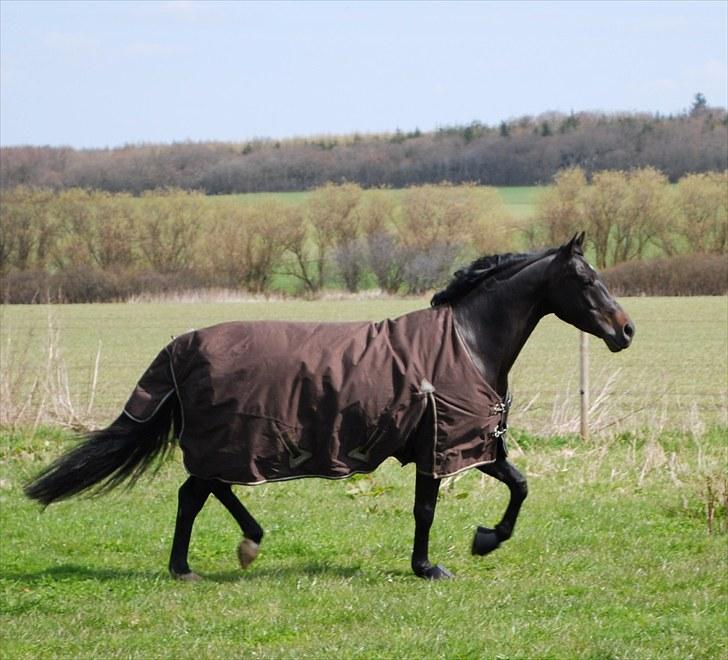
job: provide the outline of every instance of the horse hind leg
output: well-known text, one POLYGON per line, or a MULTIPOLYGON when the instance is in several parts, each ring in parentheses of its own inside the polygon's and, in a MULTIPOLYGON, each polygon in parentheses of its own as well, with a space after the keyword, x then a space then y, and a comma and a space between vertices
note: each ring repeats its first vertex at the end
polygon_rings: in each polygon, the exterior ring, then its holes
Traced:
POLYGON ((196 517, 204 505, 211 491, 209 482, 190 476, 180 488, 178 494, 178 508, 173 542, 169 566, 169 570, 172 577, 183 581, 200 581, 200 576, 191 571, 188 562, 188 554, 192 528, 196 517))
POLYGON ((244 537, 238 546, 237 552, 240 565, 244 570, 257 558, 264 531, 233 492, 230 485, 216 480, 212 485, 212 492, 234 518, 240 527, 244 537))

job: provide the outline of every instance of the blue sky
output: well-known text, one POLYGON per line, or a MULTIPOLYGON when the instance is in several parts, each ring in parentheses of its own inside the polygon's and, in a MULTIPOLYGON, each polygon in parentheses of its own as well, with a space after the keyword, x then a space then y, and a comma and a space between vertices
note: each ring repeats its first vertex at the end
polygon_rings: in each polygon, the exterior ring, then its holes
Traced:
POLYGON ((555 110, 647 111, 668 114, 683 111, 700 90, 712 105, 728 106, 728 2, 711 2, 240 2, 34 2, 0 1, 0 143, 89 147, 117 146, 129 143, 212 140, 241 141, 252 138, 423 129, 477 120, 493 124, 512 117, 555 110))

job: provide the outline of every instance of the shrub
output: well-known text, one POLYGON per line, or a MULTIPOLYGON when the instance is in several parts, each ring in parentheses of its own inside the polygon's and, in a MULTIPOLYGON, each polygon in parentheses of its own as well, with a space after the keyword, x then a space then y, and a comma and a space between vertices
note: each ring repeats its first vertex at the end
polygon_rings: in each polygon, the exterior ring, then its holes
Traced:
POLYGON ((398 292, 404 283, 404 270, 407 260, 407 250, 399 244, 394 235, 386 231, 377 231, 368 235, 366 239, 369 266, 376 279, 378 286, 385 292, 394 294, 398 292))
POLYGON ((51 274, 41 271, 14 271, 3 277, 3 302, 10 304, 57 303, 74 303, 105 302, 123 299, 119 292, 119 279, 112 273, 101 271, 88 266, 78 266, 51 274))
POLYGON ((334 260, 336 264, 338 273, 343 281, 346 288, 349 292, 358 292, 365 271, 366 265, 367 250, 365 241, 361 238, 357 238, 344 243, 340 243, 334 248, 333 253, 334 260))
POLYGON ((45 189, 37 189, 20 186, 4 192, 0 198, 0 215, 3 219, 0 223, 0 273, 13 269, 26 270, 43 269, 51 261, 60 231, 59 223, 50 206, 54 198, 52 191, 45 189))
POLYGON ((581 199, 587 186, 587 181, 584 171, 578 167, 571 167, 558 172, 554 177, 554 185, 546 189, 539 198, 537 204, 535 222, 531 228, 532 234, 528 240, 534 246, 544 243, 551 245, 560 244, 566 237, 574 234, 584 228, 584 211, 581 199))
POLYGON ((636 261, 624 263, 613 267, 603 272, 605 280, 611 291, 617 295, 659 295, 680 296, 703 295, 724 295, 728 290, 728 259, 722 256, 698 254, 696 255, 683 255, 649 261, 636 261))
POLYGON ((74 263, 78 265, 80 259, 104 269, 110 268, 114 269, 131 267, 136 259, 135 238, 139 232, 139 217, 134 200, 130 195, 119 193, 113 195, 107 192, 76 189, 67 189, 59 194, 55 205, 59 216, 64 224, 66 236, 65 254, 56 260, 62 264, 74 263), (87 256, 80 253, 85 245, 87 256))
POLYGON ((44 271, 32 270, 12 271, 2 277, 2 303, 7 304, 26 304, 55 302, 50 295, 50 275, 44 271))
POLYGON ((677 186, 677 199, 679 211, 678 231, 685 239, 690 250, 694 252, 707 252, 715 254, 726 254, 728 250, 728 172, 709 172, 698 174, 690 174, 681 179, 677 186))
POLYGON ((403 267, 403 281, 409 293, 416 294, 421 294, 442 285, 452 270, 455 259, 462 251, 462 246, 455 244, 437 244, 423 250, 411 250, 403 267))
POLYGON ((136 226, 139 232, 138 241, 139 247, 148 265, 159 273, 173 273, 183 271, 191 267, 193 255, 197 252, 197 244, 201 230, 205 223, 208 210, 204 197, 201 193, 172 189, 149 191, 142 196, 141 221, 136 226))
MULTIPOLYGON (((338 186, 330 182, 315 189, 306 202, 310 232, 309 239, 313 245, 313 260, 316 265, 317 278, 316 283, 316 290, 321 290, 326 283, 330 260, 330 253, 338 247, 354 244, 360 234, 360 217, 356 210, 361 198, 362 190, 357 184, 346 183, 338 186)), ((352 277, 358 283, 358 277, 354 273, 346 283, 350 285, 352 277)))
POLYGON ((79 266, 51 274, 41 271, 14 271, 6 275, 2 281, 2 301, 6 304, 83 303, 124 301, 142 293, 157 294, 187 291, 204 287, 205 283, 199 275, 191 271, 182 271, 174 274, 151 271, 132 272, 124 271, 104 271, 88 266, 79 266))
POLYGON ((674 211, 672 207, 669 183, 665 175, 653 168, 647 167, 626 172, 606 170, 594 173, 589 184, 582 168, 572 168, 561 171, 554 179, 554 185, 545 191, 539 200, 534 224, 527 228, 526 237, 531 245, 549 244, 556 245, 580 230, 586 230, 588 243, 594 247, 597 266, 601 268, 629 260, 642 258, 648 246, 654 244, 666 251, 670 245, 674 211))
POLYGON ((402 197, 401 210, 401 219, 397 226, 400 242, 405 246, 426 251, 435 246, 450 245, 470 245, 480 254, 502 250, 509 247, 506 233, 510 224, 510 218, 498 193, 494 189, 465 184, 455 186, 446 182, 438 185, 428 185, 409 188, 402 197))
POLYGON ((268 289, 275 265, 280 261, 290 234, 290 228, 296 220, 293 207, 272 199, 267 199, 254 203, 244 204, 235 198, 218 203, 216 217, 204 241, 204 249, 197 254, 198 270, 208 273, 210 281, 223 286, 236 288, 241 287, 260 294, 268 289))

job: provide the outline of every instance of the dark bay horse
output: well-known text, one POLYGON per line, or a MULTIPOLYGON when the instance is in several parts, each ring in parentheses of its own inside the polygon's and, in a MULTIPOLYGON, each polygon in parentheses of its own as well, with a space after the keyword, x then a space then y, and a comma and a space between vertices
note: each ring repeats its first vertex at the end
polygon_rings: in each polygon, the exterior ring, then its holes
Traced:
POLYGON ((230 486, 311 476, 338 478, 373 470, 389 456, 416 464, 412 569, 416 575, 430 580, 451 577, 449 570, 428 560, 428 544, 441 478, 474 467, 504 483, 510 489, 510 500, 502 520, 493 528, 477 527, 471 549, 474 555, 485 555, 510 538, 527 491, 526 479, 508 460, 504 437, 509 406, 508 373, 539 320, 549 314, 604 340, 613 353, 630 346, 635 327, 583 255, 583 232, 563 246, 539 252, 482 257, 456 273, 449 285, 433 297, 431 308, 379 323, 322 324, 257 322, 228 323, 184 334, 166 347, 143 375, 122 414, 109 428, 89 433, 80 445, 63 455, 26 486, 26 495, 45 504, 88 490, 105 491, 128 479, 132 483, 178 439, 189 476, 179 490, 179 503, 169 568, 172 576, 188 581, 200 579, 188 566, 188 551, 194 519, 212 493, 236 519, 244 535, 237 552, 243 568, 256 558, 264 531, 235 495, 230 486))

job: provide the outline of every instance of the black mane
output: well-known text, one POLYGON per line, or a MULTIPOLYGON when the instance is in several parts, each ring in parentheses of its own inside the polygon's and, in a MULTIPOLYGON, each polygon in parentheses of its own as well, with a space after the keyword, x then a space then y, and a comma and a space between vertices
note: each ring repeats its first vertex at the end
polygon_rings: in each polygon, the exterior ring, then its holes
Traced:
POLYGON ((478 286, 487 280, 498 281, 506 273, 510 276, 516 270, 520 270, 527 265, 549 254, 554 253, 557 249, 553 248, 544 251, 525 253, 509 253, 485 256, 477 259, 467 266, 455 272, 452 280, 445 288, 434 295, 431 300, 431 306, 454 303, 478 286))

